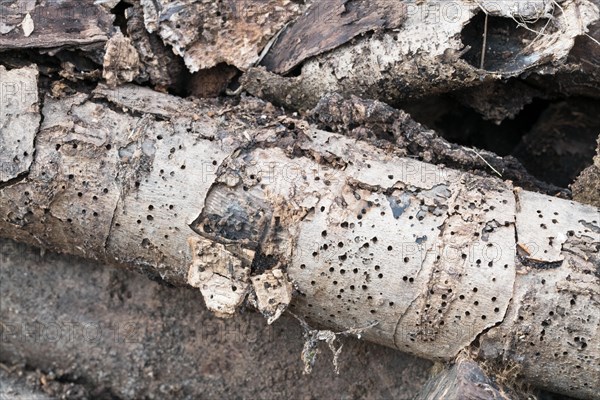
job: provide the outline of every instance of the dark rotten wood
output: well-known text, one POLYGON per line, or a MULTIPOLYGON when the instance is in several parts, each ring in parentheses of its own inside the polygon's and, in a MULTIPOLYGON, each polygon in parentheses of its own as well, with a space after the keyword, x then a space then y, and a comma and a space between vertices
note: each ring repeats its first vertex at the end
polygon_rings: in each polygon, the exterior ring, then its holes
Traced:
POLYGON ((307 12, 288 28, 284 30, 279 38, 263 59, 262 64, 270 71, 282 74, 288 73, 306 59, 333 49, 349 41, 355 37, 370 31, 381 29, 392 29, 400 26, 406 17, 406 9, 404 3, 397 1, 334 0, 315 3, 307 12))
POLYGON ((79 48, 103 48, 111 33, 115 29, 112 24, 113 18, 109 11, 102 7, 90 4, 82 5, 74 1, 57 2, 53 1, 34 3, 16 0, 2 3, 0 7, 0 50, 31 48, 54 48, 67 46, 79 48), (25 36, 23 21, 29 13, 33 23, 33 30, 29 36, 25 36))

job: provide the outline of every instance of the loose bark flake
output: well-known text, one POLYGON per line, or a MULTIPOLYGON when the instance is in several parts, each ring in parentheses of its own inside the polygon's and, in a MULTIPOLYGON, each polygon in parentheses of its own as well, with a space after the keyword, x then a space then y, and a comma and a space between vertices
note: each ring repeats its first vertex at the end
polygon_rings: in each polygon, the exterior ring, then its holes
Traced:
POLYGON ((5 183, 28 172, 34 157, 34 140, 39 127, 41 117, 39 109, 37 85, 38 77, 38 71, 36 67, 21 68, 8 71, 0 64, 0 169, 0 186, 5 183))
MULTIPOLYGON (((245 299, 250 285, 249 279, 250 269, 248 264, 244 265, 244 261, 226 250, 223 245, 203 238, 189 238, 193 259, 188 274, 188 282, 191 286, 199 288, 203 295, 207 308, 220 317, 232 317, 245 299)), ((250 252, 249 259, 253 256, 250 252)))
POLYGON ((260 275, 256 275, 251 278, 255 299, 253 299, 257 309, 266 317, 269 324, 273 323, 286 310, 292 299, 292 293, 293 289, 292 284, 283 271, 277 267, 260 275))
POLYGON ((289 21, 301 13, 303 7, 295 2, 272 0, 267 1, 259 0, 220 2, 211 2, 188 0, 184 2, 141 0, 146 28, 150 33, 157 32, 166 44, 171 45, 175 53, 183 57, 188 68, 192 72, 213 67, 222 62, 232 65, 241 70, 245 70, 257 61, 261 50, 274 35, 289 21))
POLYGON ((115 87, 120 84, 132 82, 139 74, 142 67, 138 53, 131 40, 125 37, 118 31, 107 43, 105 50, 103 66, 103 77, 109 87, 115 87))

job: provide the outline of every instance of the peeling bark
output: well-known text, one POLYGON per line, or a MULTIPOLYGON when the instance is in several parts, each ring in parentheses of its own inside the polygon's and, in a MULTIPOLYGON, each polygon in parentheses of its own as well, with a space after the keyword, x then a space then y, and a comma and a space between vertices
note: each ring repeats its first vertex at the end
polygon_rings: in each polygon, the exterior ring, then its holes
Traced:
POLYGON ((597 394, 600 355, 598 348, 600 306, 598 302, 600 229, 598 208, 521 190, 507 182, 409 159, 397 147, 384 148, 316 128, 301 120, 263 115, 266 105, 248 98, 236 106, 220 106, 213 102, 192 102, 131 85, 113 89, 101 86, 90 95, 80 94, 58 99, 46 97, 42 111, 44 118, 35 140, 35 157, 26 177, 0 188, 0 235, 54 250, 132 266, 178 285, 198 285, 209 306, 225 314, 242 302, 245 290, 268 317, 275 318, 283 304, 291 281, 295 293, 290 309, 310 323, 337 331, 369 327, 361 333, 366 339, 431 359, 450 361, 465 349, 477 350, 481 358, 502 363, 512 360, 523 363, 522 376, 543 387, 583 398, 597 394), (546 332, 531 346, 520 346, 537 326, 546 332), (256 289, 267 279, 273 291, 256 289))
POLYGON ((175 53, 183 58, 190 72, 211 68, 223 62, 234 66, 241 70, 245 70, 259 60, 260 51, 280 29, 293 18, 301 13, 304 7, 292 1, 260 0, 253 0, 222 2, 209 2, 194 0, 186 0, 182 2, 141 0, 146 28, 150 33, 157 32, 166 44, 170 45, 175 53))
POLYGON ((402 2, 351 0, 335 0, 313 4, 306 13, 297 19, 292 26, 284 30, 262 61, 268 70, 282 74, 287 73, 308 58, 324 53, 342 45, 357 36, 373 30, 398 28, 406 17, 406 7, 402 2))
POLYGON ((143 10, 140 4, 136 1, 133 6, 125 10, 127 21, 127 36, 130 37, 139 55, 143 68, 139 78, 142 82, 147 80, 154 86, 155 90, 166 92, 168 88, 177 92, 182 92, 181 87, 187 75, 187 69, 182 59, 174 54, 171 49, 164 45, 160 37, 155 33, 152 34, 147 31, 144 24, 143 10))
POLYGON ((131 40, 125 37, 119 32, 112 37, 106 44, 103 67, 103 78, 109 87, 115 87, 121 84, 132 82, 139 74, 142 67, 138 53, 131 40))
POLYGON ((37 82, 38 76, 37 68, 32 67, 8 71, 0 64, 0 186, 27 173, 33 160, 34 154, 34 141, 39 125, 41 117, 39 111, 37 82))

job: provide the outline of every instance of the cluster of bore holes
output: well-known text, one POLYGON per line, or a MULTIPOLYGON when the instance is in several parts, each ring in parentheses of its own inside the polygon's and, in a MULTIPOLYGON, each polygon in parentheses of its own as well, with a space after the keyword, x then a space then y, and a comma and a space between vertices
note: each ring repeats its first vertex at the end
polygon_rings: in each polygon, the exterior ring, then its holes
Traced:
MULTIPOLYGON (((154 216, 150 213, 149 212, 146 216, 146 220, 150 222, 151 222, 154 220, 154 216)), ((153 211, 155 209, 154 205, 151 204, 147 206, 149 211, 153 211)), ((173 210, 174 209, 174 205, 171 204, 167 206, 169 210, 173 210)), ((141 224, 142 223, 142 219, 138 219, 136 222, 137 224, 141 224)), ((166 234, 164 236, 165 239, 168 239, 170 235, 166 234)), ((177 216, 177 212, 173 215, 176 217, 177 216)))
MULTIPOLYGON (((544 218, 544 217, 541 210, 536 210, 537 214, 539 218, 544 218)), ((558 224, 558 220, 556 218, 552 218, 551 220, 552 224, 558 224)), ((541 223, 540 226, 543 229, 547 229, 547 225, 545 223, 541 223)), ((560 214, 557 212, 555 212, 553 213, 554 217, 556 217, 560 214)))
MULTIPOLYGON (((108 188, 103 188, 101 191, 101 195, 104 195, 108 194, 109 190, 108 188)), ((67 177, 69 181, 71 181, 75 179, 75 175, 70 173, 67 177)), ((80 191, 76 193, 78 197, 81 198, 85 195, 80 191)), ((98 201, 99 197, 97 195, 93 195, 92 198, 93 201, 98 201)), ((93 210, 92 215, 93 217, 97 217, 99 216, 98 212, 94 211, 93 210)), ((85 215, 87 214, 87 209, 83 209, 82 208, 81 213, 85 215)), ((67 223, 72 223, 72 218, 67 218, 67 223)), ((87 185, 87 182, 83 180, 82 185, 87 185)), ((64 190, 66 189, 66 185, 63 185, 62 188, 64 190)))
MULTIPOLYGON (((345 296, 341 295, 348 289, 354 292, 359 286, 365 291, 369 290, 367 285, 350 285, 349 288, 341 288, 336 296, 340 300, 345 296)), ((353 229, 355 224, 345 221, 339 224, 342 228, 349 229, 347 228, 353 229)), ((402 280, 405 282, 412 283, 414 282, 414 277, 403 276, 402 280)), ((345 261, 347 258, 347 252, 339 256, 340 261, 345 261)), ((328 237, 328 232, 324 229, 320 234, 324 238, 328 237)), ((340 275, 345 275, 347 271, 343 267, 339 271, 340 275)), ((344 243, 339 241, 336 246, 339 248, 344 248, 344 243)), ((406 263, 410 262, 410 257, 404 257, 402 262, 406 263)), ((326 244, 321 246, 321 249, 326 250, 331 246, 326 244)), ((335 271, 335 267, 329 267, 329 272, 333 274, 335 271)), ((370 243, 366 242, 361 246, 364 248, 368 248, 370 243)), ((316 251, 312 253, 313 257, 317 257, 320 252, 316 251)), ((377 276, 379 279, 383 279, 383 274, 378 272, 377 276)), ((493 312, 499 313, 501 308, 495 307, 493 312)), ((370 240, 374 243, 377 243, 377 237, 374 237, 370 240)), ((488 267, 493 267, 493 262, 491 261, 487 263, 488 267)), ((479 258, 475 263, 479 266, 482 262, 479 258)), ((301 264, 300 266, 301 270, 306 268, 306 264, 301 264)), ((359 272, 357 268, 355 268, 351 271, 355 274, 359 272)), ((473 305, 477 307, 479 305, 479 301, 474 301, 473 305)), ((393 246, 388 246, 387 251, 393 251, 393 246)), ((487 315, 481 315, 481 319, 483 320, 487 319, 487 315)), ((380 266, 376 265, 374 270, 378 271, 380 270, 380 266)), ((334 279, 333 284, 337 286, 340 283, 334 279)), ((471 312, 467 310, 465 313, 466 316, 470 316, 471 312)), ((325 212, 325 206, 320 207, 321 212, 325 212)), ((367 298, 368 300, 372 300, 374 298, 369 294, 367 298)), ((497 300, 496 297, 492 297, 490 301, 494 302, 497 300)), ((394 302, 387 302, 390 307, 394 305, 394 302)), ((467 254, 462 254, 463 259, 467 258, 467 254)), ((316 281, 311 281, 311 285, 316 285, 316 281)), ((464 300, 465 296, 461 295, 459 299, 464 300)), ((508 264, 504 264, 504 268, 508 269, 508 264)), ((446 302, 442 302, 442 307, 446 306, 446 302)), ((472 290, 477 293, 477 287, 472 290)), ((376 312, 376 310, 371 310, 372 314, 376 312)), ((364 209, 360 212, 367 213, 364 209)), ((502 202, 506 203, 507 201, 503 199, 502 202)), ((349 299, 346 301, 350 302, 353 300, 349 299)), ((491 280, 496 281, 495 277, 491 280)), ((492 246, 492 244, 488 244, 488 246, 492 246)), ((492 205, 490 208, 494 208, 492 205)))

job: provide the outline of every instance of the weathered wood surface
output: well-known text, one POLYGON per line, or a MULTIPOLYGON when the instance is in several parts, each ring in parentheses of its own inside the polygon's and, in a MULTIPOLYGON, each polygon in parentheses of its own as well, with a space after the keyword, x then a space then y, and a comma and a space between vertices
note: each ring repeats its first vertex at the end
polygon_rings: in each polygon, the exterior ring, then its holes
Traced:
POLYGON ((38 73, 37 69, 27 69, 7 71, 4 67, 0 65, 0 133, 0 149, 0 185, 27 173, 33 160, 34 152, 34 140, 38 130, 41 118, 39 104, 37 83, 38 73))
POLYGON ((48 0, 39 1, 31 0, 11 0, 0 3, 0 51, 12 49, 39 48, 49 49, 68 48, 95 50, 101 50, 114 29, 112 25, 114 18, 106 8, 90 3, 84 5, 79 3, 48 0))
POLYGON ((501 157, 488 150, 477 150, 450 142, 442 137, 436 132, 414 121, 409 114, 378 101, 359 98, 355 96, 345 99, 340 94, 326 94, 310 113, 310 119, 318 128, 339 133, 357 139, 369 141, 375 145, 387 147, 392 143, 396 144, 398 154, 407 157, 412 157, 433 164, 440 164, 457 169, 500 176, 506 180, 511 180, 516 185, 526 189, 551 195, 564 196, 568 194, 564 189, 542 181, 528 173, 521 163, 515 157, 501 157))
POLYGON ((157 32, 166 44, 172 46, 173 51, 184 59, 186 65, 191 72, 211 68, 222 62, 232 65, 241 70, 245 70, 259 60, 260 51, 278 31, 302 12, 305 6, 298 2, 273 0, 251 0, 219 2, 194 0, 188 0, 182 3, 168 0, 140 0, 144 13, 145 26, 150 33, 157 32))
MULTIPOLYGON (((300 74, 290 78, 269 72, 265 67, 250 68, 242 78, 243 86, 252 94, 292 109, 307 110, 313 108, 324 94, 329 92, 375 99, 394 105, 401 101, 439 94, 525 74, 544 80, 544 76, 561 76, 553 84, 551 80, 546 85, 554 84, 559 93, 584 92, 599 97, 597 74, 587 60, 594 60, 600 52, 597 38, 589 40, 587 34, 597 35, 599 12, 597 1, 575 0, 559 4, 552 1, 529 2, 461 1, 457 2, 435 1, 406 3, 406 20, 396 29, 368 35, 304 62, 300 74), (575 42, 592 52, 582 58, 581 51, 569 58, 575 42), (485 12, 490 16, 487 32, 486 51, 482 53, 485 12), (584 70, 573 79, 567 74, 579 70, 584 70)), ((274 57, 286 58, 286 48, 283 54, 267 54, 267 59, 274 57)), ((269 52, 279 51, 275 45, 269 52)))
MULTIPOLYGON (((266 2, 136 1, 124 14, 123 36, 112 23, 113 0, 87 8, 64 2, 4 1, 0 7, 0 51, 38 49, 61 60, 61 75, 72 81, 105 79, 111 88, 125 82, 148 82, 158 90, 218 95, 241 70, 241 83, 248 92, 296 110, 314 109, 311 122, 277 116, 271 105, 245 98, 239 105, 189 101, 131 86, 114 89, 101 85, 91 94, 63 91, 55 80, 51 97, 37 98, 35 67, 9 71, 0 66, 2 97, 0 101, 0 235, 42 247, 130 266, 174 284, 199 287, 210 310, 229 317, 244 303, 252 304, 272 322, 288 307, 315 326, 341 331, 354 329, 367 339, 431 359, 449 361, 465 349, 497 368, 522 363, 522 376, 541 387, 583 398, 596 396, 600 371, 599 324, 600 234, 598 208, 519 190, 518 185, 550 194, 558 190, 530 177, 519 163, 484 152, 469 154, 381 103, 349 98, 354 94, 391 103, 463 88, 461 100, 468 105, 491 90, 513 91, 521 85, 526 89, 502 110, 492 100, 476 110, 496 122, 513 116, 535 97, 573 94, 598 97, 598 1, 532 2, 515 9, 507 2, 368 3, 360 0, 335 1, 329 9, 318 3, 266 2), (86 50, 97 65, 90 71, 77 71, 77 57, 63 49, 86 50), (405 158, 417 154, 425 161, 476 171, 482 177, 405 158), (527 84, 499 85, 506 78, 528 75, 527 84), (506 181, 485 177, 489 167, 499 170, 506 181), (189 87, 183 61, 195 75, 189 87), (274 73, 253 66, 264 56, 263 64, 274 73)), ((591 189, 595 170, 590 167, 578 185, 591 189)), ((457 367, 446 371, 446 377, 462 375, 457 367)))
POLYGON ((451 360, 461 351, 478 343, 479 356, 500 365, 517 361, 523 364, 522 376, 542 387, 580 397, 593 397, 598 390, 599 355, 599 213, 597 208, 517 189, 510 182, 478 176, 401 157, 399 149, 380 147, 316 129, 300 119, 274 118, 265 103, 250 99, 224 108, 213 102, 192 102, 132 85, 114 89, 99 87, 90 95, 80 93, 62 98, 44 98, 43 121, 35 138, 35 157, 27 174, 4 185, 0 191, 0 235, 49 249, 129 265, 178 285, 191 284, 200 288, 210 310, 228 316, 247 299, 272 320, 286 307, 293 284, 292 311, 313 324, 337 330, 361 328, 366 339, 430 359, 451 360))
POLYGON ((266 66, 268 70, 281 74, 287 73, 308 58, 327 52, 348 42, 355 37, 370 31, 398 28, 406 17, 406 5, 400 1, 378 0, 373 1, 357 0, 332 0, 330 1, 313 3, 307 12, 296 19, 292 25, 284 30, 261 63, 266 66))

